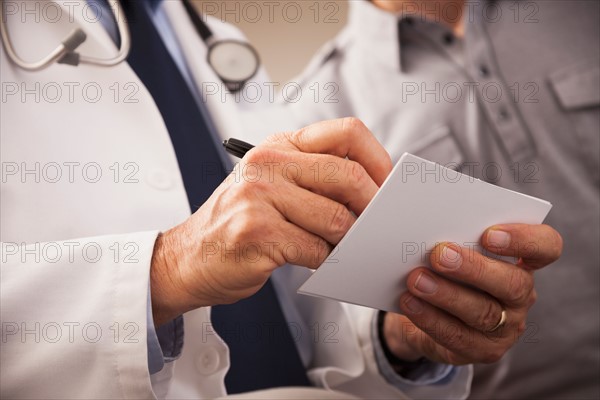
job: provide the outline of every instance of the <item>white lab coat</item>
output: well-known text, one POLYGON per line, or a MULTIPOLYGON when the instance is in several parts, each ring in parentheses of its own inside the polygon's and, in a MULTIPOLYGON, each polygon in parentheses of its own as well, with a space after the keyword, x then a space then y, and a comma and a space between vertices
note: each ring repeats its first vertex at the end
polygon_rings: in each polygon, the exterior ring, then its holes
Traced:
MULTIPOLYGON (((1 61, 2 96, 1 113, 2 198, 1 207, 2 268, 1 273, 2 342, 0 364, 2 379, 2 398, 149 398, 157 397, 212 398, 225 395, 224 378, 229 366, 228 347, 209 328, 210 308, 199 309, 185 315, 185 342, 181 358, 150 377, 147 362, 146 324, 149 268, 156 234, 183 221, 190 214, 186 195, 170 139, 158 109, 140 80, 126 63, 110 68, 56 65, 33 74, 11 65, 3 49, 1 61)), ((306 326, 321 328, 332 321, 337 329, 333 340, 324 340, 325 331, 316 337, 308 370, 310 379, 318 386, 350 392, 361 396, 403 398, 403 393, 389 384, 379 375, 369 339, 373 310, 345 306, 331 301, 293 295, 309 271, 289 267, 281 272, 306 326)), ((83 2, 59 2, 63 15, 59 21, 37 23, 29 16, 23 24, 13 15, 7 20, 12 40, 22 59, 35 60, 54 48, 74 26, 79 26, 89 35, 80 52, 97 56, 110 56, 117 50, 100 24, 85 18, 83 2)), ((188 22, 180 2, 166 2, 167 14, 178 21, 174 26, 196 81, 220 82, 205 62, 205 46, 188 22)), ((225 137, 247 138, 237 125, 235 104, 222 103, 217 96, 208 98, 207 107, 218 130, 225 137)), ((217 35, 237 35, 232 29, 214 20, 209 21, 217 35)))

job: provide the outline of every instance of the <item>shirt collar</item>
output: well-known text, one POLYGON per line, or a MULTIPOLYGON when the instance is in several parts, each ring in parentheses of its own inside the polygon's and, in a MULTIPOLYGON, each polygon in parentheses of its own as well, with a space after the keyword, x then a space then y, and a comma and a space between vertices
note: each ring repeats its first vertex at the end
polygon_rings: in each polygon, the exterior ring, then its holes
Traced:
POLYGON ((440 23, 429 21, 422 17, 418 17, 413 14, 394 14, 379 8, 368 0, 350 1, 347 29, 349 34, 355 42, 361 46, 361 51, 368 52, 369 56, 386 66, 397 71, 402 71, 402 57, 405 56, 402 51, 402 46, 416 36, 411 33, 417 33, 421 41, 424 37, 441 51, 447 52, 444 48, 444 41, 451 35, 451 40, 456 40, 448 28, 440 23), (413 32, 407 33, 406 28, 413 32))
POLYGON ((372 56, 377 58, 379 61, 392 68, 399 68, 400 52, 398 36, 398 25, 399 17, 393 14, 378 8, 369 1, 365 0, 349 1, 349 9, 347 31, 354 41, 362 47, 368 49, 372 56))

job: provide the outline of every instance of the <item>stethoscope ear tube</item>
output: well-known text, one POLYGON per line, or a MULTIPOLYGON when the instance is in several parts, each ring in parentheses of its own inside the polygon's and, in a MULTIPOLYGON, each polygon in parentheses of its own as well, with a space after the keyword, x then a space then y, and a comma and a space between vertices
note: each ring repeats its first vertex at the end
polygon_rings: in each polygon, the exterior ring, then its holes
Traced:
POLYGON ((74 50, 86 40, 87 36, 81 29, 76 29, 62 42, 63 46, 69 51, 56 61, 60 64, 65 64, 75 66, 79 65, 80 61, 80 54, 74 51, 74 50))

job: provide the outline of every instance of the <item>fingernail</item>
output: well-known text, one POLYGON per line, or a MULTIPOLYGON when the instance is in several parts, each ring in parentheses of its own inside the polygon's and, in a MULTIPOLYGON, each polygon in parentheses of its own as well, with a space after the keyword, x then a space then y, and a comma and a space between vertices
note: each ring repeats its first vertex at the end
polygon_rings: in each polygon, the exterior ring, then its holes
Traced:
POLYGON ((497 230, 489 230, 487 236, 488 246, 499 249, 503 249, 507 248, 510 244, 511 240, 511 235, 505 231, 497 230))
POLYGON ((462 264, 462 258, 460 254, 450 247, 446 246, 441 252, 440 263, 445 267, 449 269, 458 269, 462 264))
POLYGON ((431 294, 435 293, 438 288, 438 284, 433 278, 428 275, 424 273, 420 273, 415 283, 415 288, 424 293, 431 294))
POLYGON ((404 302, 404 303, 406 307, 410 312, 414 314, 418 314, 422 312, 423 308, 423 304, 420 300, 413 296, 408 296, 408 297, 404 302))

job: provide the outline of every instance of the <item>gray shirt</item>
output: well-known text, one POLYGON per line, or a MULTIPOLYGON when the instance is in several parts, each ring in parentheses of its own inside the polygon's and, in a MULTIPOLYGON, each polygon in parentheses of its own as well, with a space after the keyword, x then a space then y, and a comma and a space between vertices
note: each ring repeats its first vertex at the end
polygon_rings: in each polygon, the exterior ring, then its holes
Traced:
MULTIPOLYGON (((535 274, 539 299, 530 312, 525 333, 499 363, 476 366, 472 392, 472 398, 600 398, 600 198, 599 193, 600 109, 599 1, 524 1, 468 2, 462 12, 466 24, 465 39, 455 38, 443 24, 416 16, 396 16, 382 11, 365 1, 352 1, 348 26, 318 54, 298 81, 303 92, 298 97, 288 96, 269 110, 249 117, 250 123, 262 131, 289 130, 320 120, 346 116, 358 116, 371 129, 396 161, 404 151, 453 167, 486 181, 550 201, 554 206, 546 222, 561 233, 565 241, 562 259, 535 274)), ((453 6, 440 2, 442 8, 453 6)))

